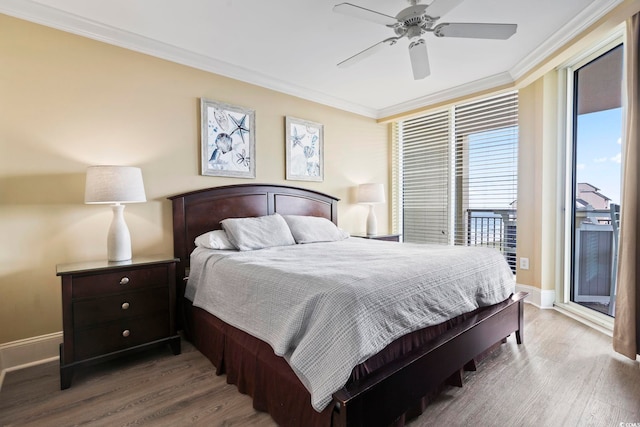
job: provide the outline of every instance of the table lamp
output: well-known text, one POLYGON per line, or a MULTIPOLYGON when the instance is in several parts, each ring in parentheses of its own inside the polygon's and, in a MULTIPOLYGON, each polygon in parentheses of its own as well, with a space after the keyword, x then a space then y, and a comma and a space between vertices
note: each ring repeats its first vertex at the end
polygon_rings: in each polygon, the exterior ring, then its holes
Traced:
POLYGON ((372 236, 377 234, 377 219, 374 210, 374 204, 385 203, 385 196, 383 184, 371 183, 367 183, 365 184, 360 184, 358 188, 357 199, 358 203, 369 204, 369 213, 367 219, 366 235, 372 236))
POLYGON ((131 240, 129 231, 124 219, 123 213, 124 207, 123 203, 132 203, 145 202, 146 198, 142 176, 141 169, 136 167, 103 165, 105 166, 89 166, 86 173, 85 204, 112 204, 113 218, 109 229, 107 241, 108 261, 125 261, 131 259, 131 240))

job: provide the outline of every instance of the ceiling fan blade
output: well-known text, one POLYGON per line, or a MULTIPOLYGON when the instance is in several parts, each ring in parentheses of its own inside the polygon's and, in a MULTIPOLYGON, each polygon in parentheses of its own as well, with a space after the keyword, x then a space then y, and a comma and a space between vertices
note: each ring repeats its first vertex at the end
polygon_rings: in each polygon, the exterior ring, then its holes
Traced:
POLYGON ((360 52, 341 62, 336 65, 341 68, 345 68, 354 64, 370 56, 383 49, 386 45, 393 46, 399 38, 397 37, 391 37, 372 46, 360 52))
POLYGON ((396 18, 377 12, 358 6, 348 3, 342 3, 334 6, 333 9, 334 12, 380 24, 394 26, 397 22, 396 18))
POLYGON ((430 4, 429 4, 426 10, 426 15, 436 18, 442 16, 462 3, 465 0, 435 0, 430 4))
POLYGON ((507 39, 517 32, 517 24, 503 24, 481 23, 442 23, 433 28, 434 35, 438 37, 455 37, 470 38, 493 39, 507 39))
POLYGON ((428 57, 427 47, 424 39, 417 39, 419 40, 412 41, 409 46, 409 51, 410 57, 414 78, 416 80, 424 79, 426 77, 430 74, 430 69, 428 57))

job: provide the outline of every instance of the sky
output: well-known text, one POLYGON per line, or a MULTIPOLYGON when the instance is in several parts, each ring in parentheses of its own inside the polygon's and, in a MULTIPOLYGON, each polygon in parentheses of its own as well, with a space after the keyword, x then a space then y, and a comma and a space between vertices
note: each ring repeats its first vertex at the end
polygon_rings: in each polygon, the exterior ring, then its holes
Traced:
POLYGON ((610 198, 612 203, 620 203, 621 169, 621 157, 622 147, 621 143, 622 125, 622 108, 616 108, 608 110, 585 114, 578 116, 577 133, 576 165, 577 173, 577 182, 586 182, 600 189, 600 193, 610 198))

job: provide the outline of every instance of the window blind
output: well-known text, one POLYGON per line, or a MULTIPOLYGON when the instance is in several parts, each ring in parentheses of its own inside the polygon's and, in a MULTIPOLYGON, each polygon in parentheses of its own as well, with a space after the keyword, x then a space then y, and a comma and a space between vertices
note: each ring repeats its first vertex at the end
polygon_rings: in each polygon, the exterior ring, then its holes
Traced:
POLYGON ((446 110, 402 122, 400 125, 402 169, 402 199, 403 241, 408 242, 419 242, 447 244, 450 238, 449 203, 450 182, 449 172, 451 160, 449 144, 450 124, 450 113, 446 110))
POLYGON ((397 138, 400 154, 402 232, 404 241, 409 242, 490 246, 500 249, 515 270, 517 188, 518 121, 518 104, 517 91, 464 104, 398 123, 397 138))

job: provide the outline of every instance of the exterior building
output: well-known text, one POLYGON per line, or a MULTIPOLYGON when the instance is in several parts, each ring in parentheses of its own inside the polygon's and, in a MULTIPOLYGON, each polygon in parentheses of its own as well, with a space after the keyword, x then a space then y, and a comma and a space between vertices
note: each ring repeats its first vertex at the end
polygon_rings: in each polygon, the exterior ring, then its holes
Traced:
POLYGON ((586 208, 590 205, 594 209, 600 210, 601 209, 609 209, 609 204, 611 199, 604 195, 600 193, 600 189, 588 183, 578 183, 577 186, 576 202, 582 205, 586 208))

